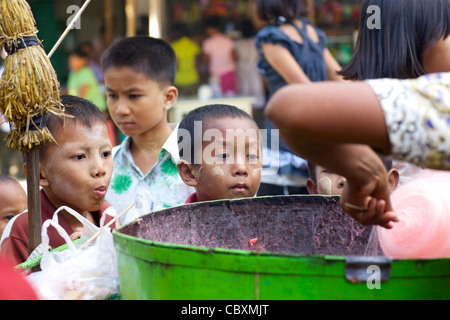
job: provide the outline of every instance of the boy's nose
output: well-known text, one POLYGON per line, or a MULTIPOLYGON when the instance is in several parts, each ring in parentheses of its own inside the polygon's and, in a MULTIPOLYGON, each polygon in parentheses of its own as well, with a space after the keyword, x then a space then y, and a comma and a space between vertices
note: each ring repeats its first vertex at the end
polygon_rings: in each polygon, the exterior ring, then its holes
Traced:
POLYGON ((246 176, 248 175, 248 171, 247 166, 243 163, 236 162, 233 166, 233 174, 236 175, 242 175, 246 176))
POLYGON ((106 175, 106 170, 105 166, 106 166, 104 162, 100 160, 96 160, 94 164, 92 165, 91 170, 91 176, 96 177, 102 177, 106 175))
POLYGON ((120 99, 119 99, 116 106, 115 110, 117 114, 128 114, 130 109, 128 107, 126 103, 120 99))

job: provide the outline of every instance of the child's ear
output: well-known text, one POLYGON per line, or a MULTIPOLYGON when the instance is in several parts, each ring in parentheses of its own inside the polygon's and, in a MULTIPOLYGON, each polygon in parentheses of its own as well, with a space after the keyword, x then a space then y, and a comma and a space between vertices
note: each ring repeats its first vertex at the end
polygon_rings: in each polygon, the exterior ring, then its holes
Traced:
POLYGON ((178 98, 178 89, 174 86, 167 86, 165 90, 165 94, 164 107, 166 111, 170 110, 176 103, 178 98))
POLYGON ((388 181, 389 185, 388 185, 390 192, 394 191, 397 187, 399 182, 400 176, 399 172, 395 169, 391 169, 388 173, 388 181))
MULTIPOLYGON (((39 184, 41 187, 45 187, 49 186, 49 182, 48 181, 45 177, 41 170, 39 170, 39 184)), ((27 174, 27 166, 26 161, 23 165, 22 169, 25 176, 26 178, 27 174)))
POLYGON ((180 176, 183 181, 188 185, 192 187, 196 187, 198 184, 196 177, 196 167, 188 162, 184 160, 180 160, 177 165, 177 168, 180 176))
POLYGON ((26 165, 25 161, 22 166, 22 170, 26 178, 27 174, 27 170, 25 169, 27 169, 26 165))
MULTIPOLYGON (((45 176, 40 169, 39 172, 39 184, 41 187, 45 187, 49 186, 49 182, 48 181, 45 177, 45 176)), ((27 171, 27 166, 25 162, 23 165, 23 171, 26 177, 27 171)))
POLYGON ((311 178, 308 178, 306 182, 306 186, 309 194, 318 194, 317 185, 311 178))

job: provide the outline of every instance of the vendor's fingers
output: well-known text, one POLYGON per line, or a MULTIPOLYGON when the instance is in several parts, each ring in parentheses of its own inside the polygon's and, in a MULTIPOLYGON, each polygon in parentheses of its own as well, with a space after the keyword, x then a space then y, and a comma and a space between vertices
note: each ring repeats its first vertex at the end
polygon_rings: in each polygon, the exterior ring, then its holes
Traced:
MULTIPOLYGON (((345 201, 345 197, 341 197, 341 206, 344 211, 356 220, 361 223, 365 225, 366 225, 366 221, 369 219, 368 214, 369 203, 361 205, 362 204, 356 204, 352 203, 349 201, 345 201)), ((372 211, 373 213, 373 208, 372 211)))
POLYGON ((389 229, 393 227, 393 223, 399 221, 394 211, 388 210, 386 205, 386 201, 382 199, 371 198, 367 203, 366 207, 358 206, 352 204, 347 202, 343 202, 342 206, 345 211, 356 220, 363 225, 379 225, 385 228, 389 229))
POLYGON ((374 220, 376 220, 377 210, 377 204, 376 199, 372 198, 368 201, 367 208, 367 209, 359 214, 356 219, 362 224, 365 225, 370 225, 374 224, 374 220))
POLYGON ((386 212, 390 212, 394 211, 391 203, 390 196, 391 195, 387 195, 384 200, 385 202, 385 206, 384 211, 386 212))
POLYGON ((366 211, 366 208, 364 206, 360 206, 352 204, 348 202, 345 202, 343 205, 343 209, 348 211, 352 211, 361 212, 366 211))
POLYGON ((73 232, 70 236, 70 239, 73 241, 81 237, 82 233, 82 231, 77 231, 73 232))
POLYGON ((394 225, 394 223, 399 221, 399 220, 396 214, 392 209, 387 207, 387 205, 384 200, 379 200, 377 204, 376 213, 374 223, 375 224, 379 225, 387 229, 391 229, 394 225))

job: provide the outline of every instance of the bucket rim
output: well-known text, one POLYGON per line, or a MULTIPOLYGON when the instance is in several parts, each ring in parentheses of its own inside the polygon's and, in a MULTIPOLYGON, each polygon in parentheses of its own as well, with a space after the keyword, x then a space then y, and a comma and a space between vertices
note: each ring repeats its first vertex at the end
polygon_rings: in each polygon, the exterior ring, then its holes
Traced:
POLYGON ((450 258, 416 259, 394 259, 384 256, 350 256, 314 255, 291 253, 283 253, 264 251, 255 251, 236 249, 204 247, 156 241, 139 238, 118 232, 117 230, 113 230, 114 242, 117 254, 131 256, 152 263, 188 267, 200 267, 205 269, 228 270, 232 269, 238 272, 257 272, 275 274, 297 274, 307 275, 326 274, 331 277, 342 276, 349 260, 362 259, 368 264, 377 264, 382 259, 388 259, 391 267, 391 276, 397 278, 428 277, 431 270, 434 277, 441 277, 448 278, 450 274, 450 258), (145 247, 145 256, 136 257, 135 253, 145 247), (216 262, 226 262, 227 266, 222 266, 216 262))

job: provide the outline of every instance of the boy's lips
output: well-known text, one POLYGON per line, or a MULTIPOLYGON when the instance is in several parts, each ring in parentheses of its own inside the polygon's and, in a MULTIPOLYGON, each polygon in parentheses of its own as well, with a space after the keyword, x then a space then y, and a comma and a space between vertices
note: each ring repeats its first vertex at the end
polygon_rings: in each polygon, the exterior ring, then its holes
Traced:
POLYGON ((232 190, 239 192, 244 192, 248 191, 248 186, 245 184, 240 184, 242 183, 238 184, 237 184, 231 187, 232 190))
POLYGON ((105 197, 107 189, 106 190, 106 186, 101 186, 96 188, 95 187, 94 192, 95 194, 100 197, 105 197))
POLYGON ((118 126, 124 128, 126 128, 134 126, 134 122, 130 121, 120 121, 119 123, 118 121, 118 126))

